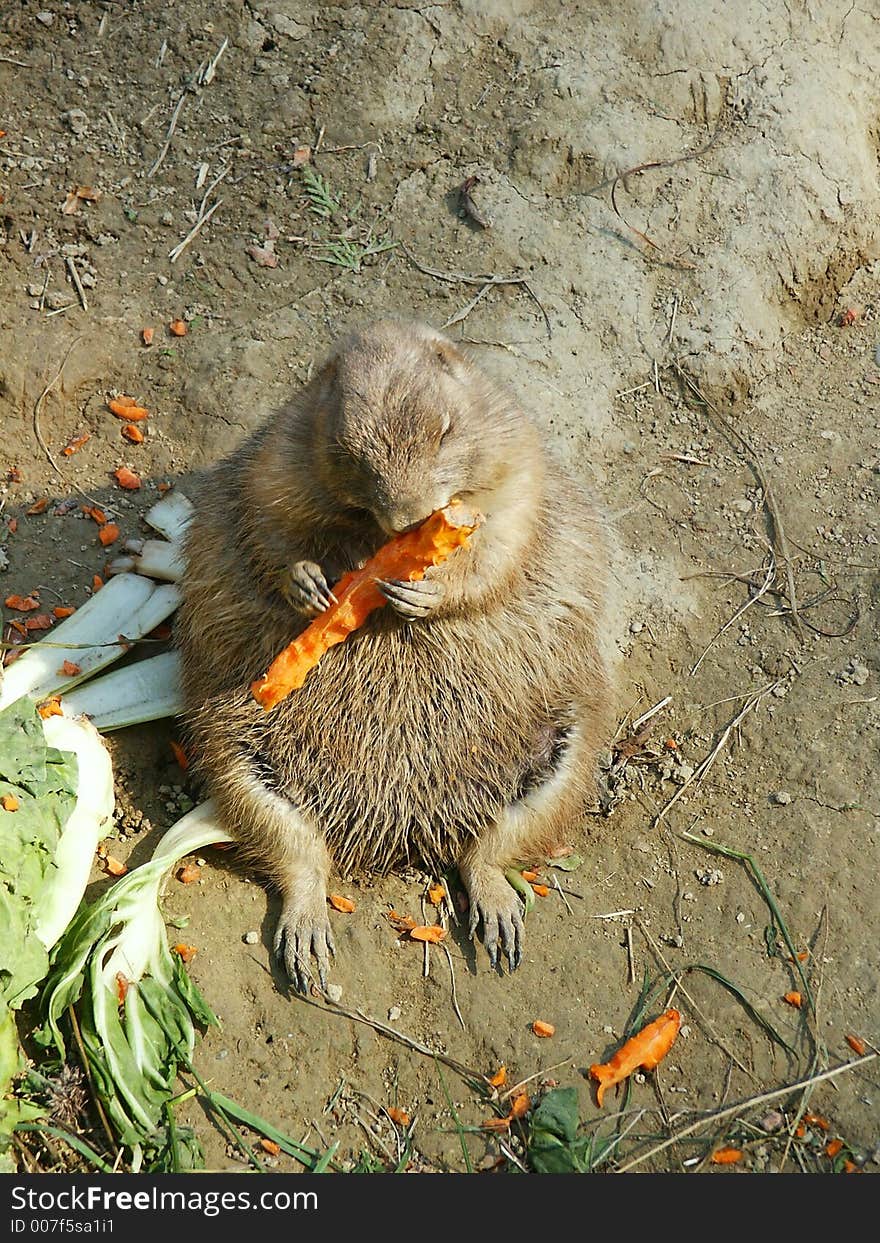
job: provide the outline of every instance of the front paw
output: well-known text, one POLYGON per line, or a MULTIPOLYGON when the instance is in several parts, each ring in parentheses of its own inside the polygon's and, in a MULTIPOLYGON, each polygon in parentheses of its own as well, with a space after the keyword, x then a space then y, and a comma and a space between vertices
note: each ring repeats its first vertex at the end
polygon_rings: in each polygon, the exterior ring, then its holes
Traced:
POLYGON ((298 561, 283 570, 279 578, 279 589, 287 601, 295 607, 312 615, 318 615, 338 601, 327 582, 321 567, 316 563, 309 561, 298 561))
POLYGON ((423 619, 433 613, 445 598, 445 587, 441 581, 426 578, 413 581, 389 580, 376 580, 377 586, 398 614, 407 620, 423 619))
POLYGON ((295 989, 306 995, 313 978, 311 959, 313 955, 317 966, 318 981, 322 991, 326 991, 331 956, 336 952, 327 911, 323 887, 320 892, 305 898, 299 896, 285 900, 274 938, 274 951, 295 989))

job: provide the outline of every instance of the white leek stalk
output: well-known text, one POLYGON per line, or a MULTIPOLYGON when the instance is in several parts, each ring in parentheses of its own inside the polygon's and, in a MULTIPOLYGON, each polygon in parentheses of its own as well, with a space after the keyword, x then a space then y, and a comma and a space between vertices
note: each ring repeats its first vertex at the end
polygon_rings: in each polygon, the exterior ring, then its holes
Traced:
POLYGON ((36 926, 37 935, 47 950, 52 948, 64 932, 75 914, 85 891, 96 849, 100 841, 110 831, 114 809, 114 787, 111 759, 94 725, 83 718, 56 715, 43 720, 43 730, 47 743, 58 750, 76 753, 78 769, 76 804, 65 824, 55 850, 54 860, 56 868, 49 876, 40 897, 40 911, 36 926))
POLYGON ((0 689, 0 710, 24 695, 42 699, 70 688, 94 674, 97 670, 121 657, 133 642, 143 637, 168 617, 180 603, 180 593, 174 585, 157 586, 152 580, 135 574, 122 574, 112 579, 72 615, 24 653, 6 670, 0 689), (62 670, 65 660, 77 666, 78 673, 67 674, 62 670))
POLYGON ((142 575, 168 582, 177 582, 183 577, 185 570, 185 562, 180 544, 162 540, 128 540, 125 545, 127 555, 115 559, 108 568, 111 574, 133 570, 142 575))
POLYGON ((174 488, 144 514, 145 521, 169 540, 173 542, 182 542, 185 531, 195 512, 192 504, 184 494, 174 488))
POLYGON ((208 801, 186 815, 165 834, 152 859, 116 882, 95 904, 82 908, 58 946, 46 990, 48 1033, 63 1057, 64 1045, 57 1020, 83 993, 79 1009, 82 1038, 97 1090, 122 1142, 136 1145, 151 1135, 163 1122, 163 1108, 173 1093, 177 1064, 189 1061, 194 1046, 196 1022, 205 1025, 218 1022, 185 971, 180 957, 171 955, 159 903, 162 878, 181 856, 230 839, 215 819, 214 805, 208 801))
POLYGON ((61 703, 65 715, 85 715, 99 731, 108 732, 131 725, 177 715, 183 708, 180 686, 180 658, 176 652, 166 652, 103 675, 65 695, 61 703))

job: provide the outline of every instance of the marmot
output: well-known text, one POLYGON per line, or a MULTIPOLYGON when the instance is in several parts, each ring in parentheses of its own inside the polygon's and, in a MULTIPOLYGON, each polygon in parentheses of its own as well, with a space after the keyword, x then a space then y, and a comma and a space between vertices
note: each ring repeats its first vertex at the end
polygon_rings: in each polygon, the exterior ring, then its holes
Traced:
POLYGON ((386 320, 342 340, 315 378, 209 474, 186 538, 187 567, 177 633, 182 656, 186 716, 200 772, 230 831, 282 892, 283 904, 274 947, 295 986, 307 988, 312 954, 323 986, 333 951, 326 886, 332 864, 343 874, 413 864, 438 872, 456 864, 470 900, 470 935, 480 926, 493 968, 502 949, 512 970, 521 959, 522 904, 503 871, 517 860, 537 860, 578 826, 595 793, 595 761, 606 731, 611 695, 602 646, 607 586, 605 521, 595 504, 544 449, 541 436, 516 403, 455 344, 427 326, 386 320), (416 524, 457 496, 486 515, 469 544, 419 582, 381 584, 390 604, 322 658, 302 687, 268 713, 254 701, 248 686, 330 600, 332 584, 348 569, 358 567, 392 535, 416 524))

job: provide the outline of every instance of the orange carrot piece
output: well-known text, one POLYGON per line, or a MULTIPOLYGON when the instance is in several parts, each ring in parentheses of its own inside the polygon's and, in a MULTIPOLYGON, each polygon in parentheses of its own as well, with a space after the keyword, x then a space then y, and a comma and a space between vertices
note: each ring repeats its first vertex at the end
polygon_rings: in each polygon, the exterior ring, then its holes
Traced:
POLYGON ((201 868, 195 863, 191 862, 181 867, 176 874, 179 881, 184 884, 190 884, 195 882, 200 878, 201 872, 201 868))
POLYGON ((530 883, 537 882, 539 878, 539 873, 532 870, 524 870, 520 873, 523 879, 530 883))
POLYGON ((143 431, 135 424, 131 423, 123 426, 121 433, 123 437, 133 444, 142 444, 145 438, 143 431))
POLYGON ((510 1125, 510 1117, 500 1118, 496 1117, 483 1121, 480 1128, 486 1131, 503 1132, 509 1131, 510 1125))
POLYGON ((507 1081, 507 1073, 506 1066, 502 1065, 496 1073, 496 1074, 489 1079, 489 1085, 495 1088, 500 1088, 505 1086, 507 1081))
POLYGON ((839 1138, 836 1138, 829 1141, 826 1145, 824 1151, 826 1156, 832 1159, 838 1155, 843 1148, 843 1140, 839 1138))
POLYGON ((430 516, 415 530, 400 534, 381 547, 360 570, 347 573, 332 589, 338 601, 311 623, 272 663, 267 673, 250 686, 254 698, 268 711, 304 682, 307 675, 329 648, 345 640, 349 634, 363 624, 371 613, 385 604, 386 600, 376 584, 375 579, 414 581, 423 578, 426 568, 442 563, 456 548, 464 545, 480 520, 479 516, 466 510, 463 505, 454 502, 430 516))
POLYGON ((279 1144, 269 1139, 262 1137, 258 1142, 258 1146, 266 1153, 271 1156, 275 1157, 279 1156, 282 1150, 279 1144))
POLYGON ((35 502, 25 511, 26 515, 35 515, 42 514, 48 506, 48 497, 44 497, 39 499, 35 502))
POLYGON ((59 671, 65 675, 70 677, 79 675, 81 672, 81 667, 77 664, 69 660, 65 659, 62 664, 61 671, 59 671))
POLYGON ((344 896, 335 894, 330 894, 328 900, 333 909, 343 913, 353 913, 356 908, 356 904, 350 899, 344 896))
POLYGON ((175 759, 179 767, 184 771, 188 770, 189 764, 189 759, 180 743, 172 739, 169 744, 175 759))
POLYGON ((50 629, 54 623, 54 619, 49 614, 35 614, 28 617, 24 623, 26 631, 30 632, 36 630, 40 631, 50 629))
POLYGON ((179 319, 169 323, 169 330, 173 336, 182 337, 187 335, 188 327, 185 321, 179 319))
POLYGON ((532 1022, 531 1029, 534 1035, 541 1038, 550 1038, 554 1036, 556 1030, 554 1025, 539 1019, 532 1022))
POLYGON ((4 810, 11 813, 17 811, 20 805, 19 800, 14 794, 5 794, 0 801, 4 810))
POLYGON ((99 540, 102 546, 106 547, 115 542, 120 537, 120 529, 118 525, 114 523, 105 523, 99 530, 99 540))
POLYGON ((64 456, 71 456, 79 450, 90 438, 90 434, 86 431, 76 436, 71 438, 62 450, 64 456))
POLYGON ((190 962, 197 952, 197 947, 181 943, 172 947, 172 952, 176 953, 181 958, 184 963, 190 962))
POLYGON ((637 1069, 653 1070, 668 1053, 678 1034, 682 1022, 678 1010, 670 1009, 627 1041, 607 1063, 591 1065, 589 1075, 598 1083, 597 1096, 598 1106, 602 1106, 604 1093, 608 1088, 621 1082, 637 1069))
POLYGON ((407 915, 402 915, 392 909, 384 913, 397 932, 408 933, 416 926, 416 921, 411 917, 407 915))
POLYGON ((414 926, 409 932, 411 939, 418 941, 432 943, 438 943, 445 939, 447 935, 447 930, 437 925, 429 926, 414 926))
POLYGON ((48 699, 39 705, 37 710, 42 719, 47 719, 55 715, 63 715, 59 697, 56 696, 48 699))
POLYGON ((132 398, 121 395, 119 397, 108 400, 108 409, 117 417, 130 422, 140 421, 148 417, 149 411, 135 402, 132 398))
POLYGON ((14 517, 8 520, 7 528, 10 535, 14 535, 17 531, 18 527, 18 519, 14 517))
POLYGON ((93 594, 101 590, 104 585, 103 579, 99 575, 95 574, 92 580, 92 590, 93 594))
POLYGON ((138 490, 141 486, 141 482, 139 477, 127 467, 121 467, 112 473, 119 486, 127 490, 138 490))
POLYGON ((129 871, 126 865, 112 856, 107 855, 103 860, 105 871, 116 878, 124 875, 129 871))
POLYGON ((850 1048, 860 1056, 866 1055, 867 1050, 867 1045, 861 1038, 853 1034, 848 1034, 845 1038, 850 1048))
POLYGON ((438 883, 429 887, 428 893, 428 897, 431 904, 436 906, 440 904, 446 895, 445 887, 442 884, 438 883))
POLYGON ((544 897, 549 896, 549 886, 542 884, 532 883, 531 887, 537 896, 544 897))
POLYGON ((843 1172, 847 1174, 858 1172, 859 1168, 854 1161, 848 1159, 845 1162, 843 1168, 843 1172))
POLYGON ((117 1001, 120 1006, 125 1002, 126 995, 131 983, 127 977, 121 972, 116 972, 117 1001))
POLYGON ((56 620, 63 620, 71 616, 76 611, 75 608, 68 606, 55 606, 52 611, 56 620))
POLYGON ((141 331, 141 336, 144 346, 149 346, 153 343, 154 331, 152 327, 144 327, 141 331))
POLYGON ((96 506, 81 505, 81 511, 93 520, 100 526, 104 525, 107 521, 106 513, 96 506))
POLYGON ((21 612, 25 612, 35 610, 39 608, 40 604, 38 599, 31 595, 24 597, 17 595, 11 595, 4 600, 5 607, 21 612))
POLYGON ((742 1159, 744 1154, 741 1150, 731 1147, 725 1147, 714 1151, 710 1159, 712 1164, 724 1165, 737 1163, 742 1159))
POLYGON ((830 1125, 827 1119, 820 1115, 810 1112, 806 1112, 803 1116, 804 1122, 826 1132, 830 1129, 830 1125))
POLYGON ((389 1107, 386 1112, 392 1121, 397 1125, 403 1127, 407 1127, 410 1123, 410 1115, 405 1111, 396 1107, 389 1107))
POLYGON ((800 992, 795 990, 792 990, 783 995, 783 999, 785 1002, 795 1008, 801 1008, 802 1004, 802 996, 800 992))
POLYGON ((517 1095, 514 1099, 509 1116, 510 1119, 518 1119, 523 1117, 529 1110, 531 1103, 528 1093, 523 1092, 517 1095))

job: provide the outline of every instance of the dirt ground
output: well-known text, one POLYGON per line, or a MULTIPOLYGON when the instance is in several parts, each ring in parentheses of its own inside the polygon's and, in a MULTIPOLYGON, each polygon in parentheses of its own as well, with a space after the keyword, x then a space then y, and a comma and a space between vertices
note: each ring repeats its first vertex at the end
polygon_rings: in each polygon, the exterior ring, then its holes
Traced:
MULTIPOLYGON (((880 640, 877 627, 880 442, 880 243, 877 238, 880 28, 870 5, 769 4, 517 3, 95 2, 8 0, 0 6, 0 498, 0 596, 40 588, 44 601, 80 605, 108 558, 79 503, 91 497, 132 537, 164 481, 194 493, 199 470, 226 452, 307 377, 338 332, 386 313, 420 317, 463 341, 516 393, 575 471, 598 487, 618 532, 618 744, 647 709, 667 701, 633 745, 616 749, 608 803, 571 843, 584 859, 529 915, 524 963, 514 975, 495 974, 458 927, 449 939, 459 1020, 446 955, 398 943, 383 914, 389 905, 420 917, 424 876, 344 883, 358 910, 334 917, 341 1002, 478 1071, 578 1086, 584 1119, 600 1117, 584 1071, 617 1047, 646 973, 678 972, 684 1033, 655 1079, 635 1084, 621 1166, 702 1112, 766 1093, 854 1056, 844 1036, 880 1041, 877 873, 880 640), (753 856, 790 931, 817 999, 816 1021, 782 1001, 799 983, 760 894, 744 864, 709 852, 716 843, 753 856), (122 390, 150 407, 144 444, 127 443, 105 401, 122 390), (722 974, 794 1050, 774 1046, 732 993, 700 967, 722 974), (140 492, 122 492, 110 473, 125 464, 142 476, 140 492), (477 217, 464 211, 459 186, 471 176, 477 217), (536 1017, 556 1025, 552 1041, 531 1034, 536 1017), (70 457, 62 449, 84 431, 90 438, 70 457), (99 194, 69 201, 77 185, 99 194)), ((477 1126, 487 1111, 454 1072, 361 1023, 287 995, 269 957, 276 904, 255 878, 210 852, 199 884, 167 888, 167 913, 190 916, 194 977, 223 1022, 199 1044, 198 1065, 213 1086, 298 1139, 384 1160, 397 1141, 381 1107, 397 1105, 415 1118, 416 1169, 464 1168, 449 1098, 464 1126, 477 1126)), ((121 856, 147 857, 187 790, 162 723, 113 736, 121 856)), ((742 1111, 636 1167, 677 1172, 728 1138, 746 1150, 740 1170, 823 1168, 821 1131, 787 1144, 797 1093, 742 1111)), ((868 1171, 880 1162, 877 1063, 817 1084, 807 1101, 868 1171)), ((209 1169, 241 1168, 220 1132, 192 1105, 209 1169)), ((474 1166, 498 1157, 498 1138, 473 1133, 467 1141, 474 1166)))

